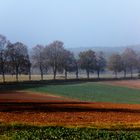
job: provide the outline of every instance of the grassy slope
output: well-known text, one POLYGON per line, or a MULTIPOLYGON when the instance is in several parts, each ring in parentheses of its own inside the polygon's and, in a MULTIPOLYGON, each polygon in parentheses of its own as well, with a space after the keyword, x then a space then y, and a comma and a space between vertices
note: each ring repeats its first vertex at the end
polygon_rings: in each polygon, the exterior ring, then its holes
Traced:
POLYGON ((48 85, 43 87, 39 87, 30 89, 29 90, 33 91, 50 93, 58 95, 66 96, 67 97, 79 99, 83 101, 88 101, 105 102, 122 103, 129 103, 133 104, 135 103, 139 104, 140 102, 140 91, 139 89, 135 89, 124 87, 120 87, 107 85, 99 83, 91 82, 92 83, 87 82, 89 83, 76 84, 60 85, 48 85))

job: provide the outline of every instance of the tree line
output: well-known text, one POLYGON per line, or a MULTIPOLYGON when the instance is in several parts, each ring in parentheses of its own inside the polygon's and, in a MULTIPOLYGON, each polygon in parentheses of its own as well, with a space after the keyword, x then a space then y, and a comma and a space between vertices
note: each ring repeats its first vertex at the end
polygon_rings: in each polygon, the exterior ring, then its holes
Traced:
POLYGON ((31 80, 31 67, 32 69, 36 69, 40 70, 41 80, 43 80, 43 76, 48 73, 51 72, 53 73, 53 79, 57 79, 56 78, 57 73, 64 73, 65 77, 66 80, 67 78, 67 74, 73 72, 71 73, 75 73, 75 78, 79 79, 79 70, 81 70, 85 71, 88 79, 90 78, 90 74, 95 73, 97 73, 99 79, 100 77, 100 73, 106 69, 110 70, 114 72, 116 77, 117 77, 118 72, 124 72, 124 77, 126 77, 126 75, 129 71, 131 73, 131 77, 133 77, 133 71, 138 71, 136 72, 140 73, 140 55, 136 53, 133 49, 129 48, 126 49, 122 54, 116 53, 117 54, 112 54, 108 60, 105 57, 103 52, 98 53, 92 50, 83 51, 79 53, 78 57, 75 56, 74 53, 68 50, 64 47, 64 43, 60 41, 55 41, 45 46, 41 45, 36 45, 32 50, 32 54, 29 54, 28 49, 28 47, 24 44, 20 42, 12 43, 6 39, 6 37, 2 35, 0 35, 0 73, 2 76, 3 82, 5 82, 5 75, 7 74, 16 75, 16 79, 18 82, 19 75, 24 74, 29 75, 29 80, 31 80))

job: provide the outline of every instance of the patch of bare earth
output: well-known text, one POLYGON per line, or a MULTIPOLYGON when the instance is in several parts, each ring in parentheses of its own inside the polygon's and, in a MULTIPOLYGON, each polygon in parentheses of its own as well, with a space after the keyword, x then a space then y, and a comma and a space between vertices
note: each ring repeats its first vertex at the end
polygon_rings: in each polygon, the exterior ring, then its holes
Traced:
POLYGON ((81 102, 57 96, 56 97, 49 95, 34 94, 19 92, 14 92, 12 93, 7 92, 3 93, 0 93, 0 122, 9 123, 13 122, 24 123, 32 124, 53 125, 83 125, 102 124, 106 124, 121 123, 125 124, 130 123, 139 123, 140 125, 140 105, 121 104, 105 103, 83 102, 81 102))
POLYGON ((122 80, 118 81, 106 81, 101 83, 103 83, 111 85, 120 86, 128 87, 138 89, 140 89, 140 80, 122 80))

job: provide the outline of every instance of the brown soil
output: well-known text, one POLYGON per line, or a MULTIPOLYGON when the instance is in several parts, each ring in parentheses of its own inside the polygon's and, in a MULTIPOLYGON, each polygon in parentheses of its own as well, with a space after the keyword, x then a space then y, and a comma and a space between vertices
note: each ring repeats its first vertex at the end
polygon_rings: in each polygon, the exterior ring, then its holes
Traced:
POLYGON ((140 80, 124 80, 120 81, 108 81, 102 82, 110 85, 121 86, 132 88, 135 88, 140 89, 140 80))
POLYGON ((71 102, 72 98, 71 100, 67 98, 60 96, 54 95, 48 94, 50 93, 46 94, 39 93, 33 92, 35 93, 31 92, 17 91, 12 91, 14 92, 8 91, 10 92, 0 92, 0 102, 37 102, 35 103, 40 102, 44 102, 59 101, 68 101, 70 100, 71 102))
POLYGON ((82 102, 72 100, 63 98, 63 97, 47 95, 35 94, 20 92, 6 92, 4 93, 0 93, 0 122, 9 123, 16 122, 21 123, 49 125, 85 125, 102 124, 106 124, 110 125, 114 123, 129 123, 133 124, 134 123, 139 123, 140 125, 140 105, 121 104, 105 103, 82 102))

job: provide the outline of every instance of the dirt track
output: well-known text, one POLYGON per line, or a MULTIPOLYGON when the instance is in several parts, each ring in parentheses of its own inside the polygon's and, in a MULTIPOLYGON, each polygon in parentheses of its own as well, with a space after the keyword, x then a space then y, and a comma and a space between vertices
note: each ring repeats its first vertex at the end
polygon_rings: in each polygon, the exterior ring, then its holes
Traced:
POLYGON ((56 96, 36 94, 35 95, 21 92, 20 93, 16 92, 17 93, 0 93, 0 122, 9 122, 9 123, 13 122, 28 123, 38 124, 53 125, 86 125, 108 123, 108 124, 119 123, 139 123, 140 125, 140 105, 117 104, 107 103, 93 103, 81 102, 67 99, 56 96))

